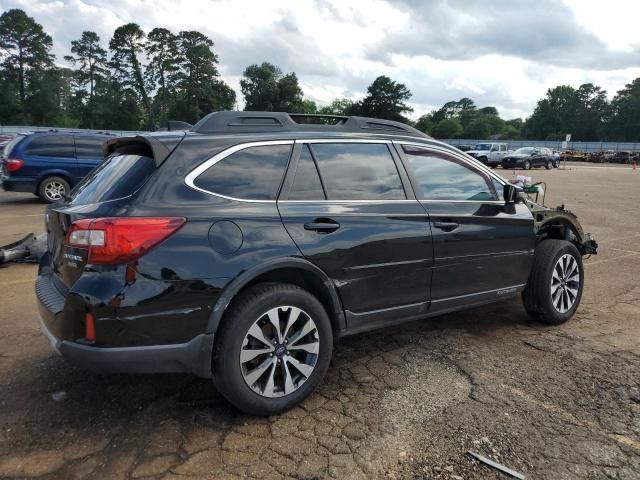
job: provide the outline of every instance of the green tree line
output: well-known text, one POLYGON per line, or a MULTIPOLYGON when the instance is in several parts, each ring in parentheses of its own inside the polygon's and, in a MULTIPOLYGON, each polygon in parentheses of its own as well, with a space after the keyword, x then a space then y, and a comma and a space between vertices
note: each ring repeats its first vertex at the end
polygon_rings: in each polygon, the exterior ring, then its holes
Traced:
POLYGON ((164 28, 155 28, 146 34, 135 22, 116 27, 106 49, 102 45, 100 37, 93 31, 84 31, 79 39, 71 41, 69 54, 64 57, 73 68, 59 67, 52 53, 52 39, 36 21, 19 8, 4 12, 0 17, 0 122, 4 124, 22 124, 124 130, 153 129, 166 125, 167 119, 174 118, 194 122, 210 111, 233 109, 236 104, 236 92, 219 78, 218 57, 213 50, 213 41, 198 31, 183 31, 176 33, 164 28))
MULTIPOLYGON (((52 52, 53 41, 40 24, 21 9, 11 9, 0 15, 0 123, 101 129, 150 130, 165 126, 169 118, 193 123, 209 112, 237 108, 236 92, 220 78, 218 57, 212 40, 198 31, 173 32, 165 28, 154 28, 146 33, 134 22, 117 27, 106 45, 94 31, 84 31, 78 39, 72 41, 64 58, 70 67, 59 66, 52 52)), ((358 115, 406 122, 437 138, 560 140, 569 132, 575 141, 640 141, 640 78, 635 79, 609 101, 606 90, 589 82, 578 87, 563 85, 549 89, 527 119, 502 119, 494 106, 477 107, 470 97, 451 101, 413 121, 407 116, 414 111, 408 103, 412 94, 407 86, 383 75, 373 81, 362 99, 337 98, 323 107, 304 97, 296 72, 285 73, 276 64, 265 62, 247 66, 239 83, 246 110, 278 111, 330 115, 358 115)))
POLYGON ((520 118, 505 120, 499 117, 496 107, 477 108, 472 99, 466 98, 445 103, 443 107, 420 117, 416 123, 417 128, 438 138, 501 139, 564 140, 566 134, 571 133, 573 141, 612 141, 633 142, 640 141, 640 77, 618 91, 610 102, 604 89, 591 83, 581 85, 576 89, 571 86, 563 85, 548 89, 545 97, 539 100, 531 116, 524 121, 520 118))

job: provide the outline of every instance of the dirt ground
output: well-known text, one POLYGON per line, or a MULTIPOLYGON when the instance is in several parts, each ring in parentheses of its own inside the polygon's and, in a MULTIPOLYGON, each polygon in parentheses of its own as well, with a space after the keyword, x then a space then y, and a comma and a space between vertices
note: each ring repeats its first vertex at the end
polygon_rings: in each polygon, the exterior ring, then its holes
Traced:
MULTIPOLYGON (((532 171, 534 179, 548 181, 547 205, 567 204, 599 243, 601 253, 586 260, 586 289, 576 317, 560 328, 531 323, 517 300, 346 338, 337 343, 333 362, 324 385, 301 406, 279 416, 266 419, 247 417, 229 405, 208 381, 188 376, 96 376, 69 366, 50 349, 37 324, 33 288, 35 265, 14 264, 0 270, 0 478, 40 477, 47 479, 102 478, 220 479, 237 477, 318 479, 333 478, 499 479, 507 477, 472 459, 466 452, 471 449, 534 479, 639 479, 640 473, 640 172, 627 167, 571 165, 570 170, 532 171), (52 398, 63 391, 62 400, 52 398)), ((0 245, 17 239, 31 231, 41 232, 43 206, 31 195, 1 193, 0 198, 0 245)))

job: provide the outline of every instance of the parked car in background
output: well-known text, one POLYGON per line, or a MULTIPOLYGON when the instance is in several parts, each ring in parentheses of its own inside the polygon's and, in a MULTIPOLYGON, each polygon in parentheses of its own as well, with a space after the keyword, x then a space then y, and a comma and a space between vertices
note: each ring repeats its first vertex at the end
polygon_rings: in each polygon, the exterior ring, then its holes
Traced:
POLYGON ((122 137, 107 141, 108 158, 79 184, 69 197, 47 208, 48 252, 41 258, 36 288, 42 329, 52 345, 68 362, 99 372, 190 372, 211 379, 232 404, 251 414, 272 415, 298 404, 320 384, 332 358, 333 338, 521 296, 526 310, 534 319, 554 325, 569 320, 579 305, 584 282, 583 255, 596 253, 597 246, 570 211, 535 204, 495 172, 456 149, 399 122, 359 117, 336 117, 336 125, 297 123, 299 116, 273 112, 217 112, 204 117, 190 131, 122 137))
POLYGON ((17 136, 5 146, 0 172, 2 188, 6 191, 25 192, 34 193, 47 203, 52 203, 64 198, 75 185, 103 160, 102 144, 113 136, 108 134, 86 133, 74 133, 50 131, 17 136))
POLYGON ((501 164, 504 169, 522 168, 526 170, 538 167, 543 167, 550 169, 554 167, 555 160, 552 152, 549 148, 541 147, 522 147, 511 153, 502 160, 501 164))
POLYGON ((588 155, 584 152, 578 150, 572 149, 568 149, 561 154, 561 160, 578 161, 588 161, 588 155))
POLYGON ((637 159, 637 154, 629 151, 618 151, 607 160, 612 163, 626 164, 630 164, 637 159))
POLYGON ((455 145, 455 149, 456 148, 461 151, 466 152, 473 150, 474 146, 472 145, 468 145, 465 144, 461 145, 455 145))
POLYGON ((606 150, 603 154, 603 161, 606 162, 611 162, 612 158, 616 155, 617 152, 614 150, 609 149, 611 150, 606 150))
POLYGON ((466 153, 488 166, 495 167, 501 164, 502 159, 508 154, 508 144, 504 143, 480 143, 475 145, 472 149, 466 152, 466 153))

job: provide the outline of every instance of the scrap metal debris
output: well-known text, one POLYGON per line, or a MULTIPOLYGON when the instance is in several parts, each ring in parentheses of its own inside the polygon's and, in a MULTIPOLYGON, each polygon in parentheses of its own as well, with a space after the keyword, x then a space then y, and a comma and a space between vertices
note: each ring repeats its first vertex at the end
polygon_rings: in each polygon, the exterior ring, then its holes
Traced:
POLYGON ((12 261, 20 261, 37 263, 47 249, 47 233, 35 236, 32 232, 20 240, 16 242, 0 247, 0 265, 12 261))
POLYGON ((525 480, 525 476, 509 468, 491 460, 479 454, 469 450, 468 453, 475 458, 480 461, 500 471, 520 480, 525 480))

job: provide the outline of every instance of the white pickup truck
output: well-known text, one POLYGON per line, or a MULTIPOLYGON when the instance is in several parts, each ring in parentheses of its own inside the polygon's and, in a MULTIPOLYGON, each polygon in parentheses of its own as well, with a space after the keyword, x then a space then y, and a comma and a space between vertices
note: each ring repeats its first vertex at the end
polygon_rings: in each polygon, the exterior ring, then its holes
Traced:
POLYGON ((465 152, 484 164, 493 167, 500 165, 502 160, 507 154, 509 152, 508 143, 480 143, 475 145, 472 150, 465 152))

